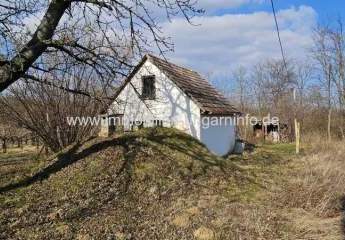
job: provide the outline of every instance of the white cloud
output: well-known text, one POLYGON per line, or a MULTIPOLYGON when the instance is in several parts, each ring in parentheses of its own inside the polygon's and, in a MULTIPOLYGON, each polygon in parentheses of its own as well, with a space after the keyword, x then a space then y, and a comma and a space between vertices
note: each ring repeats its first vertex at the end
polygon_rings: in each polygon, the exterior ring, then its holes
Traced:
MULTIPOLYGON (((163 28, 166 34, 170 36, 175 44, 175 52, 169 55, 172 60, 181 64, 188 66, 205 74, 212 73, 216 75, 227 74, 234 68, 240 65, 251 66, 267 58, 280 58, 281 55, 272 14, 267 12, 256 12, 251 14, 229 14, 221 16, 210 16, 198 17, 194 19, 194 23, 200 24, 200 26, 193 26, 186 24, 185 20, 181 19, 175 19, 170 23, 165 23, 163 28)), ((287 57, 292 58, 300 58, 305 57, 307 48, 311 45, 312 41, 311 34, 316 22, 317 15, 313 8, 306 6, 299 6, 301 7, 282 10, 277 13, 280 27, 282 40, 287 57)))

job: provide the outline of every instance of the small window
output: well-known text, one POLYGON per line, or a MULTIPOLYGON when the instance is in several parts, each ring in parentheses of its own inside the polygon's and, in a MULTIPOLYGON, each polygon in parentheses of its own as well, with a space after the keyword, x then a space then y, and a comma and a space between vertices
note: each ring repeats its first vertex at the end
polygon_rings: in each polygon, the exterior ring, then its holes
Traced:
POLYGON ((142 79, 142 86, 143 84, 142 91, 142 99, 154 100, 156 97, 155 80, 155 76, 153 75, 149 76, 143 76, 142 79))

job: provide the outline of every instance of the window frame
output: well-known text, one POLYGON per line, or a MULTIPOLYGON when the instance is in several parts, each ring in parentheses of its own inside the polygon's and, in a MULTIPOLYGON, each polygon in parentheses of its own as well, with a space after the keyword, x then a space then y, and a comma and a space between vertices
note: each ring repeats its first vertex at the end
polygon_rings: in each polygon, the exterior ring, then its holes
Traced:
POLYGON ((155 100, 156 98, 156 76, 154 75, 146 75, 141 77, 142 82, 142 86, 141 97, 143 100, 155 100), (153 87, 152 88, 149 93, 146 93, 145 90, 146 90, 145 86, 147 86, 147 80, 150 80, 154 83, 149 87, 153 87))

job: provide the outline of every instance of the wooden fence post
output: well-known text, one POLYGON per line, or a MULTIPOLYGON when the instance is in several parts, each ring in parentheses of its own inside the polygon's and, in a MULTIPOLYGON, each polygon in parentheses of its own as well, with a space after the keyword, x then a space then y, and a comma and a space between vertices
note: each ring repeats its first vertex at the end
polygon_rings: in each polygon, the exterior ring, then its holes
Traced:
POLYGON ((295 121, 295 133, 296 149, 296 154, 299 154, 300 152, 300 124, 297 120, 296 118, 295 121))

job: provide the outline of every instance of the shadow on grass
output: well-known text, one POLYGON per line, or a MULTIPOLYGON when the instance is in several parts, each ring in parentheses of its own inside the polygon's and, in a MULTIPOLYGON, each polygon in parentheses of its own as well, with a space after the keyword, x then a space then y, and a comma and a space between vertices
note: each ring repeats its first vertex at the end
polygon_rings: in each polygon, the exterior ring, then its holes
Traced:
POLYGON ((2 187, 0 187, 0 194, 19 188, 28 186, 38 181, 41 181, 45 179, 49 178, 49 176, 74 163, 92 154, 100 151, 109 147, 118 145, 125 146, 132 143, 136 139, 133 137, 122 137, 124 138, 107 139, 97 142, 85 148, 82 147, 82 144, 77 144, 72 147, 64 152, 57 154, 55 160, 49 165, 32 176, 26 178, 15 183, 10 184, 2 187))
MULTIPOLYGON (((14 183, 1 187, 0 188, 0 194, 23 187, 26 187, 36 182, 49 178, 49 176, 74 163, 95 153, 103 150, 109 147, 116 146, 123 146, 126 150, 125 162, 120 171, 127 170, 131 168, 132 161, 135 157, 135 153, 136 149, 129 151, 130 145, 136 145, 146 146, 141 142, 136 141, 142 136, 139 134, 129 134, 116 138, 106 139, 93 143, 89 146, 83 148, 83 144, 77 144, 65 151, 57 155, 52 163, 32 176, 26 178, 14 183)), ((217 162, 212 161, 212 157, 206 158, 201 156, 206 154, 200 154, 200 150, 202 149, 202 145, 193 138, 183 134, 176 133, 171 134, 157 133, 153 128, 147 135, 143 135, 143 137, 160 144, 168 145, 169 148, 179 151, 195 159, 203 162, 209 165, 217 165, 217 162), (184 146, 164 141, 164 139, 177 139, 181 142, 186 144, 182 145, 184 146), (200 149, 193 149, 199 145, 200 149)))
MULTIPOLYGON (((229 177, 233 177, 241 180, 241 182, 251 183, 261 188, 265 188, 267 187, 255 181, 255 174, 249 177, 247 171, 228 159, 221 157, 215 155, 208 151, 205 145, 201 143, 197 140, 193 138, 188 135, 184 135, 180 134, 174 132, 168 135, 149 134, 146 139, 156 144, 161 144, 167 147, 172 150, 177 151, 184 154, 188 156, 192 159, 203 163, 202 167, 203 173, 207 172, 209 168, 215 167, 219 169, 223 174, 225 178, 229 177), (183 144, 178 144, 170 140, 172 139, 176 139, 180 140, 183 144)), ((168 159, 171 159, 171 156, 169 156, 158 147, 150 145, 149 146, 161 155, 168 159)))
POLYGON ((28 186, 34 183, 48 178, 53 174, 74 163, 91 155, 91 154, 99 152, 109 147, 121 146, 125 148, 124 158, 125 160, 123 165, 120 169, 120 172, 126 171, 128 176, 126 185, 128 185, 131 178, 131 173, 133 162, 141 147, 149 147, 155 150, 159 154, 169 159, 172 158, 161 149, 160 149, 158 144, 164 145, 172 150, 177 151, 188 156, 192 159, 203 163, 204 172, 210 167, 218 167, 224 172, 228 173, 237 170, 241 171, 241 169, 234 164, 228 163, 222 158, 218 157, 207 151, 205 146, 195 139, 187 135, 169 130, 163 129, 158 130, 154 129, 144 130, 144 131, 132 134, 128 134, 118 137, 108 139, 104 139, 93 142, 87 142, 84 144, 77 144, 61 153, 56 156, 51 164, 36 173, 32 176, 23 179, 15 183, 0 187, 0 194, 5 193, 9 191, 28 186), (141 139, 146 139, 156 144, 156 145, 144 143, 141 139), (224 169, 226 164, 226 170, 224 169))

